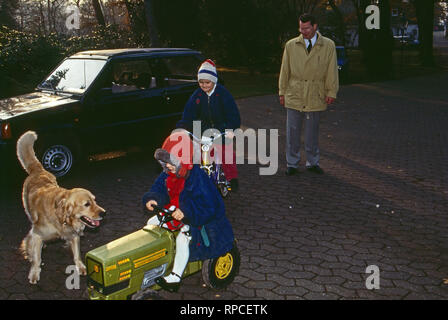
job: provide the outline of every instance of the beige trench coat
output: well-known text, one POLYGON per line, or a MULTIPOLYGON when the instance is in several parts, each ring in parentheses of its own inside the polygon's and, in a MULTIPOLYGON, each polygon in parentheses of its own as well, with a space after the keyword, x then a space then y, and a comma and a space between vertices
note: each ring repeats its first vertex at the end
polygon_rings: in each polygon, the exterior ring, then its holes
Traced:
POLYGON ((306 45, 302 35, 290 40, 286 43, 283 55, 279 79, 279 95, 285 96, 285 107, 305 112, 314 111, 323 111, 327 109, 327 105, 325 101, 326 97, 336 98, 339 87, 338 71, 336 51, 335 45, 333 41, 319 34, 317 40, 309 55, 306 49, 306 45))

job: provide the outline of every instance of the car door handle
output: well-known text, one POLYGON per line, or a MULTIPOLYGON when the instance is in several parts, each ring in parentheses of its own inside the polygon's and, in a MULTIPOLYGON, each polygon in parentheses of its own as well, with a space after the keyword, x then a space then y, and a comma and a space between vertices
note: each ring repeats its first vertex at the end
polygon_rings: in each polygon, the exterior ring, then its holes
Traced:
POLYGON ((164 90, 163 95, 166 101, 167 102, 169 103, 171 99, 171 98, 167 91, 165 91, 164 90))

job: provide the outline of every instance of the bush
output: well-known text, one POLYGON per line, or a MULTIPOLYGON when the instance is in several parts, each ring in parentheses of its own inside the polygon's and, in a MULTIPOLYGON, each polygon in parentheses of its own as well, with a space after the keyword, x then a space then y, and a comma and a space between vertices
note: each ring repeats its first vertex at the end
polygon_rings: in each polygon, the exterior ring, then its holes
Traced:
POLYGON ((135 47, 135 44, 130 33, 124 30, 120 30, 117 26, 109 26, 105 28, 98 28, 89 35, 85 36, 73 36, 71 37, 54 33, 47 35, 41 35, 21 32, 16 30, 5 27, 1 27, 0 32, 0 98, 16 95, 28 91, 36 86, 37 82, 41 80, 52 71, 61 60, 70 55, 83 50, 100 49, 110 49, 122 47, 135 47))

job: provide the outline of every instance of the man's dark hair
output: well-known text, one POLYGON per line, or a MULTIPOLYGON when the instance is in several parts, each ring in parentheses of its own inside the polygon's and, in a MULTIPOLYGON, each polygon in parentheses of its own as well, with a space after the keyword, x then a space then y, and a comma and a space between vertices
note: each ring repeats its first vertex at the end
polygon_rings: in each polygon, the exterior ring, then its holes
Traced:
POLYGON ((310 22, 312 26, 313 25, 317 24, 317 22, 316 18, 312 15, 308 13, 304 13, 299 17, 299 21, 301 21, 303 23, 310 22))

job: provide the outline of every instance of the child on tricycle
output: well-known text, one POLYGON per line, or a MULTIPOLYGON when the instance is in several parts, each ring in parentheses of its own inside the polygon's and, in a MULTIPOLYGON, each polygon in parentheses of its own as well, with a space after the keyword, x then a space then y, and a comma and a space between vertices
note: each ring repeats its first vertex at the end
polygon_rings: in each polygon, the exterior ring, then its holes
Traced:
MULTIPOLYGON (((179 128, 183 128, 189 131, 193 131, 193 121, 201 121, 201 134, 208 129, 215 129, 221 132, 231 129, 234 130, 240 127, 241 123, 240 114, 236 103, 232 95, 223 85, 218 83, 218 77, 215 63, 211 60, 207 59, 200 66, 197 76, 199 87, 190 97, 185 106, 182 118, 177 125, 179 128)), ((230 142, 233 136, 229 134, 226 139, 222 139, 223 143, 222 148, 216 148, 222 152, 219 156, 222 162, 222 168, 226 178, 229 182, 232 190, 237 191, 239 186, 238 179, 238 173, 235 154, 233 150, 233 144, 230 142), (226 160, 231 158, 231 162, 226 160)))

